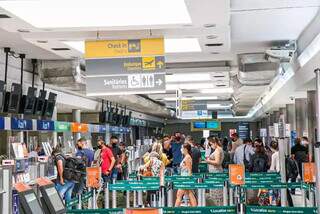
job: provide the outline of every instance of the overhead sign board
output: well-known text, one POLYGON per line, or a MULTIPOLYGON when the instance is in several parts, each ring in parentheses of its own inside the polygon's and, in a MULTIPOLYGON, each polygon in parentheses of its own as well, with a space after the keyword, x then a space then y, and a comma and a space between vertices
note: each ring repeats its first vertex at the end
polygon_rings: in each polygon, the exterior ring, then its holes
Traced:
POLYGON ((55 129, 54 125, 54 121, 38 120, 37 121, 37 130, 42 131, 54 131, 55 129))
POLYGON ((86 41, 86 75, 87 95, 90 96, 134 94, 155 93, 161 93, 165 92, 165 69, 164 46, 164 42, 163 38, 152 38, 150 39, 118 40, 90 41, 86 41))
POLYGON ((14 130, 31 130, 33 129, 33 125, 32 120, 21 119, 15 118, 11 118, 11 129, 14 130))
POLYGON ((207 102, 203 101, 198 101, 190 99, 182 99, 181 102, 181 110, 184 111, 201 110, 207 110, 207 102))
POLYGON ((66 132, 70 131, 70 126, 71 126, 69 122, 67 122, 55 121, 55 131, 60 132, 66 132))
POLYGON ((184 119, 207 119, 209 118, 208 111, 206 110, 200 110, 196 111, 197 110, 193 111, 181 111, 181 118, 184 119))
POLYGON ((164 55, 164 38, 152 38, 150 39, 143 39, 121 40, 110 40, 88 41, 85 42, 85 58, 89 59, 90 58, 115 58, 119 57, 142 56, 151 56, 164 55))
POLYGON ((238 133, 240 138, 242 139, 246 139, 250 138, 250 127, 248 122, 240 122, 238 125, 238 133))
POLYGON ((97 96, 107 94, 111 95, 112 94, 140 94, 145 92, 152 93, 160 93, 165 91, 165 74, 144 73, 142 74, 118 75, 107 76, 101 77, 95 77, 87 78, 87 96, 97 96))
POLYGON ((153 56, 151 57, 141 57, 119 58, 97 59, 91 59, 86 61, 86 70, 89 72, 88 77, 93 76, 102 76, 114 74, 116 75, 121 73, 125 74, 136 73, 147 72, 151 72, 164 73, 165 71, 164 56, 153 56))

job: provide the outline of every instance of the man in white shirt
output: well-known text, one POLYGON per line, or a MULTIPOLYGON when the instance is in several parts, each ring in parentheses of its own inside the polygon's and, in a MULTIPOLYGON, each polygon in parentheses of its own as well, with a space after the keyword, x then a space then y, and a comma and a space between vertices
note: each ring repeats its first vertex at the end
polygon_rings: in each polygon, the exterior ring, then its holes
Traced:
POLYGON ((274 141, 272 141, 270 145, 271 149, 273 153, 271 159, 271 165, 269 171, 272 172, 280 172, 280 163, 278 147, 278 142, 274 141))
MULTIPOLYGON (((252 145, 252 140, 250 139, 246 139, 243 143, 243 144, 237 147, 234 154, 233 160, 235 164, 244 164, 246 165, 251 162, 250 161, 251 155, 253 155, 255 151, 252 145), (246 164, 245 162, 246 159, 246 164)), ((247 165, 246 167, 248 167, 247 165)))
POLYGON ((242 145, 243 143, 244 142, 240 139, 238 134, 237 133, 233 133, 231 136, 232 144, 232 148, 230 152, 232 156, 234 154, 237 148, 238 147, 242 145))

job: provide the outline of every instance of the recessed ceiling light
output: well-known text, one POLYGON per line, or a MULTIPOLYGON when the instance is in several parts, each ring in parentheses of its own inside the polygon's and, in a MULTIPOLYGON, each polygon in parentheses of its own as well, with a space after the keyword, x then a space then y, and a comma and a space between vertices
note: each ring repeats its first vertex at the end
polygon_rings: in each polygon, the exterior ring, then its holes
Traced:
POLYGON ((52 48, 52 50, 57 51, 67 51, 71 49, 67 48, 52 48))
POLYGON ((190 24, 186 24, 181 26, 185 27, 192 27, 194 25, 190 24))
POLYGON ((48 41, 46 40, 37 40, 37 43, 48 43, 48 41))
MULTIPOLYGON (((201 52, 201 48, 199 42, 197 38, 178 38, 176 39, 165 39, 165 53, 173 53, 192 52, 201 52)), ((66 41, 65 44, 80 52, 84 53, 85 47, 85 45, 83 41, 66 41)))
POLYGON ((205 38, 210 39, 215 39, 219 37, 215 35, 214 35, 209 35, 205 38))
POLYGON ((216 24, 205 24, 204 27, 207 28, 211 28, 216 27, 216 24))
POLYGON ((38 28, 59 28, 92 27, 108 27, 131 26, 173 25, 177 24, 181 25, 186 24, 193 24, 186 5, 184 0, 141 0, 137 1, 127 0, 110 0, 106 1, 96 0, 67 0, 69 1, 62 0, 48 1, 50 0, 24 1, 18 1, 6 0, 4 1, 0 1, 0 7, 8 11, 34 26, 38 28))
POLYGON ((224 44, 222 43, 209 43, 204 45, 208 46, 206 47, 216 47, 221 46, 224 44))
POLYGON ((23 29, 18 29, 17 31, 21 33, 29 33, 30 31, 31 30, 23 29))
POLYGON ((214 55, 221 54, 219 52, 210 52, 210 54, 214 55))

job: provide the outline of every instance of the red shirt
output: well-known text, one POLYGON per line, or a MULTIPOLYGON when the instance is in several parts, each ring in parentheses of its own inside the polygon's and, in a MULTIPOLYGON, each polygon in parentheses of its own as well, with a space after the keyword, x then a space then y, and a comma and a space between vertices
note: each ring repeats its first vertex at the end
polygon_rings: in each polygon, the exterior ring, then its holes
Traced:
POLYGON ((101 170, 104 175, 108 169, 109 171, 111 163, 111 158, 114 157, 111 149, 107 147, 103 149, 102 148, 101 155, 101 159, 102 161, 101 166, 101 170))

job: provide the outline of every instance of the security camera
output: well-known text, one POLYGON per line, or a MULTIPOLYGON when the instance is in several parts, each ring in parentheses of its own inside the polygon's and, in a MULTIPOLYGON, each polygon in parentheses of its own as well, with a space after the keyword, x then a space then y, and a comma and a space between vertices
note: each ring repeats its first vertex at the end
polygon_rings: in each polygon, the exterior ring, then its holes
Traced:
POLYGON ((267 115, 269 115, 269 112, 264 113, 267 115))
POLYGON ((295 98, 292 96, 289 97, 292 102, 295 98))

